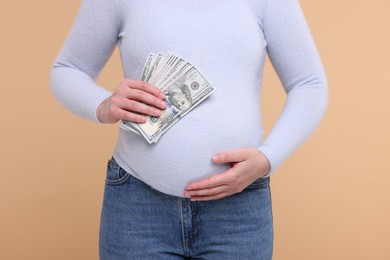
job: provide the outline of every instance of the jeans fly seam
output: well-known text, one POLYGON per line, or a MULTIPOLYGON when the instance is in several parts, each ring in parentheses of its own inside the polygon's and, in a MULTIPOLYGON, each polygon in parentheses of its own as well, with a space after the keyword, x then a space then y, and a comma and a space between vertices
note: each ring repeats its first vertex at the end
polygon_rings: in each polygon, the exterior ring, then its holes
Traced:
POLYGON ((182 232, 182 239, 184 254, 184 256, 189 256, 189 250, 187 236, 187 232, 185 222, 185 217, 183 211, 183 201, 180 197, 179 199, 180 213, 181 220, 182 232))
POLYGON ((196 202, 191 202, 192 207, 193 225, 193 240, 194 242, 197 238, 199 233, 199 220, 198 203, 196 202))

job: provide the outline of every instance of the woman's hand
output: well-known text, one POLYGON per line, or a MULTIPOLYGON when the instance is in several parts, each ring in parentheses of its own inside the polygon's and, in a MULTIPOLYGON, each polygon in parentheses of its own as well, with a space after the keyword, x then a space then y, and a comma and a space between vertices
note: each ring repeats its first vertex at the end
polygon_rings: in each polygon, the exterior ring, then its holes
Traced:
POLYGON ((268 160, 262 152, 254 148, 245 148, 227 152, 220 153, 213 156, 213 162, 218 164, 225 163, 232 163, 233 166, 227 171, 200 181, 189 184, 185 190, 184 195, 191 198, 192 201, 201 201, 219 199, 242 191, 257 179, 267 174, 270 170, 270 165, 268 160))
POLYGON ((128 79, 124 79, 118 87, 114 90, 113 94, 102 102, 97 109, 96 114, 101 123, 115 123, 121 120, 130 121, 140 123, 145 123, 147 118, 143 115, 155 116, 159 116, 162 110, 166 109, 166 104, 163 100, 165 97, 162 91, 156 87, 148 83, 141 81, 128 79))

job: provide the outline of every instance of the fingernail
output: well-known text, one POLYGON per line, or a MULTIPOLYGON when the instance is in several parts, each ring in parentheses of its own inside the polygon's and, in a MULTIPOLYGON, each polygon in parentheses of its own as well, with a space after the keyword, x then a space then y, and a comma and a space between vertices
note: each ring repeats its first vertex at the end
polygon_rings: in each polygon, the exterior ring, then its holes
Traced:
POLYGON ((212 161, 215 162, 218 160, 218 156, 214 155, 212 158, 212 161))
POLYGON ((160 105, 165 108, 166 107, 166 103, 162 101, 161 100, 160 105))
POLYGON ((136 117, 136 121, 138 121, 142 123, 146 122, 146 118, 143 116, 139 115, 136 117))
POLYGON ((154 115, 159 116, 161 115, 161 111, 157 109, 154 109, 153 111, 154 115))
POLYGON ((162 92, 160 92, 160 97, 163 99, 165 99, 165 94, 162 92))

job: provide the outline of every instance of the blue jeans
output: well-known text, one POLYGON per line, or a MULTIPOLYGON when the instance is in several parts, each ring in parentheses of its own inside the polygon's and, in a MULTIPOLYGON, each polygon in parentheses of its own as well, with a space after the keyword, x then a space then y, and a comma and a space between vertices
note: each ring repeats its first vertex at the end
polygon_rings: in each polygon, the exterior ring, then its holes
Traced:
POLYGON ((158 191, 129 174, 118 165, 113 158, 108 161, 100 225, 99 238, 99 254, 101 260, 170 259, 194 259, 227 260, 231 259, 240 260, 256 259, 267 260, 272 259, 273 241, 273 230, 272 213, 269 178, 262 178, 257 180, 240 193, 217 200, 202 202, 191 202, 190 199, 177 197, 165 194, 158 191))

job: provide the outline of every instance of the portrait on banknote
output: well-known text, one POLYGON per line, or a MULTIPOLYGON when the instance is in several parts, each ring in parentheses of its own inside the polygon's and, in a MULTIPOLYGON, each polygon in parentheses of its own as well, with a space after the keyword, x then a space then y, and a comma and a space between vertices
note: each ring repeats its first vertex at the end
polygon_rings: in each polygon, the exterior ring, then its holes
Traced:
POLYGON ((192 98, 190 89, 187 85, 183 84, 182 84, 178 86, 177 85, 173 85, 167 88, 164 92, 165 95, 169 100, 173 106, 174 106, 181 111, 184 111, 188 109, 192 106, 192 98))

